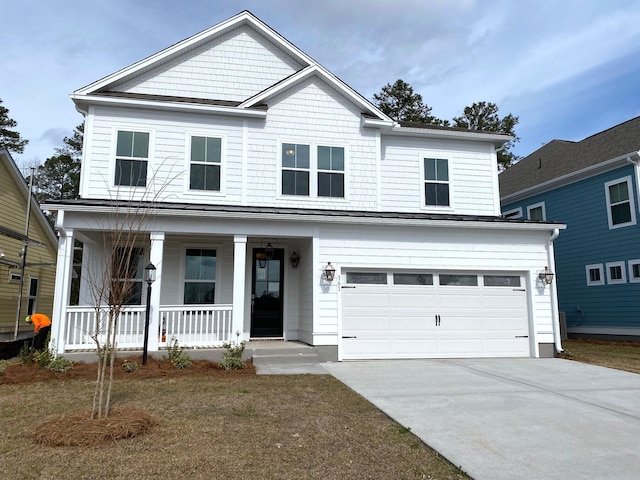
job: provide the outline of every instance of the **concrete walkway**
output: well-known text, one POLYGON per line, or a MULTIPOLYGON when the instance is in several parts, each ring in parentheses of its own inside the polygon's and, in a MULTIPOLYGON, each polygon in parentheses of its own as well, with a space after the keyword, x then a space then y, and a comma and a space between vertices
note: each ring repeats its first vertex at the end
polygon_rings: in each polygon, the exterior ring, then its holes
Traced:
POLYGON ((402 425, 408 427, 425 442, 477 480, 552 479, 640 479, 640 375, 559 359, 457 359, 453 360, 424 360, 323 363, 325 369, 371 402, 402 425))

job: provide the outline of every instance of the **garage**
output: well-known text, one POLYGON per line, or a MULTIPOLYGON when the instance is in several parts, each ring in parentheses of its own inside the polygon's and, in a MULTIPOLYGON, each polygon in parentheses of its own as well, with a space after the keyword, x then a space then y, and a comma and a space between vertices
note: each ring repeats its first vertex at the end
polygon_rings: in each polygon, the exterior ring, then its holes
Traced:
POLYGON ((501 273, 374 271, 358 271, 354 269, 342 275, 341 296, 341 356, 343 360, 360 359, 488 357, 530 357, 529 328, 525 277, 518 273, 501 273))

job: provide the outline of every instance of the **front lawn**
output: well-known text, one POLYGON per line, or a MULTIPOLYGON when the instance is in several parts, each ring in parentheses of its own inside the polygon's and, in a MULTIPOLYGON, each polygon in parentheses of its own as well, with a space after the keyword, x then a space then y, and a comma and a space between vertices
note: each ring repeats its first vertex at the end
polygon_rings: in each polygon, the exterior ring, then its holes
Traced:
POLYGON ((601 366, 623 370, 636 373, 640 373, 640 342, 613 342, 593 340, 564 340, 562 343, 565 352, 562 356, 565 358, 601 366))
POLYGON ((149 412, 157 422, 150 432, 141 436, 88 447, 52 447, 35 444, 32 438, 34 428, 49 418, 90 410, 93 385, 91 380, 67 377, 58 373, 55 381, 0 385, 0 478, 43 479, 217 478, 246 479, 451 479, 469 478, 458 469, 447 462, 406 429, 389 419, 372 405, 331 376, 318 375, 278 376, 257 376, 249 374, 208 375, 201 374, 148 378, 124 377, 116 379, 113 398, 115 404, 132 406, 149 412))

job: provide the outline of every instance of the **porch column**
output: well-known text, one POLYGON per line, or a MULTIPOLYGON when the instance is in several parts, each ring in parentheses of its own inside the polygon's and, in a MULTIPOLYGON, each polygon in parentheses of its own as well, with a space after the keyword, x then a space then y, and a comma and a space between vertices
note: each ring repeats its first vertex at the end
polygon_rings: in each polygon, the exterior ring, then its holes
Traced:
POLYGON ((55 342, 55 348, 56 354, 63 354, 65 351, 65 342, 67 323, 66 312, 70 297, 70 288, 72 275, 74 238, 72 229, 59 228, 59 236, 55 282, 55 290, 52 316, 51 337, 51 341, 55 342))
POLYGON ((159 351, 159 340, 161 316, 159 309, 161 302, 162 271, 163 267, 163 248, 165 237, 165 232, 151 232, 150 237, 150 251, 149 256, 150 262, 154 264, 156 268, 156 280, 152 285, 150 307, 149 340, 148 338, 148 351, 159 351))
POLYGON ((235 333, 239 331, 241 335, 240 340, 248 340, 248 333, 246 336, 244 330, 245 306, 245 281, 246 261, 247 235, 234 235, 234 262, 233 285, 233 300, 232 323, 232 338, 235 339, 235 333))

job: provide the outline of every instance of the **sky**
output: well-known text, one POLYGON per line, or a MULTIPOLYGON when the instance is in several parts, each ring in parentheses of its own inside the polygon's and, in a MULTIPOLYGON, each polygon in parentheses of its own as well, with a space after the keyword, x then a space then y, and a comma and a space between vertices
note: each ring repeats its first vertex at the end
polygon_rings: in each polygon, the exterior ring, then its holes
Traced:
POLYGON ((524 157, 554 139, 577 141, 640 115, 640 2, 631 0, 314 0, 0 0, 0 99, 18 125, 17 129, 29 142, 23 154, 12 155, 21 167, 43 163, 83 119, 68 96, 74 91, 247 9, 369 100, 387 84, 402 79, 410 84, 438 118, 449 119, 462 114, 464 107, 480 101, 497 103, 500 117, 510 113, 520 118, 515 130, 520 139, 512 152, 524 157))

